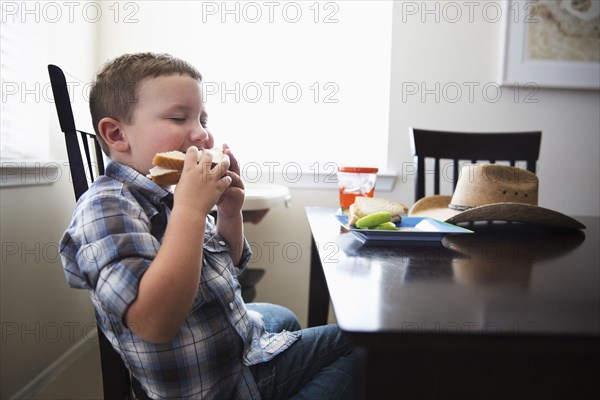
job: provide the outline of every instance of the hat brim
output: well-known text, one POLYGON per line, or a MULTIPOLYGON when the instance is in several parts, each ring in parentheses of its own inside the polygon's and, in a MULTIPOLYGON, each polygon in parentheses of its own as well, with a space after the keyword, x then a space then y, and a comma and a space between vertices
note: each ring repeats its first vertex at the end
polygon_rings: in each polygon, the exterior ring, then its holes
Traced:
POLYGON ((496 203, 472 208, 465 211, 459 211, 448 208, 452 196, 438 195, 425 197, 416 202, 411 209, 409 213, 410 216, 428 217, 454 224, 469 222, 484 221, 507 221, 533 224, 548 227, 570 229, 584 229, 586 226, 575 219, 556 211, 537 206, 519 203, 496 203))

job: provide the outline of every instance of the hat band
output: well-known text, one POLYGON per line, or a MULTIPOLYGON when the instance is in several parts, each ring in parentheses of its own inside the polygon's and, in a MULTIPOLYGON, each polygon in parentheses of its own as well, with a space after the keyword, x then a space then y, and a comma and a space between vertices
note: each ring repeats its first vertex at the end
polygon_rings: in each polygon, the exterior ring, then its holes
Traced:
POLYGON ((449 208, 453 210, 462 212, 470 209, 474 207, 469 206, 465 206, 453 204, 452 203, 448 205, 448 209, 449 208))

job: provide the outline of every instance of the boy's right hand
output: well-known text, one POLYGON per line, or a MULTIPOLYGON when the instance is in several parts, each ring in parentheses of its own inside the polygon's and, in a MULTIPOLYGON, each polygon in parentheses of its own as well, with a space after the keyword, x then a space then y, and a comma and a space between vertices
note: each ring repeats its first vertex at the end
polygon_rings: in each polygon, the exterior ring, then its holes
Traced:
POLYGON ((213 168, 211 168, 212 156, 209 152, 203 152, 198 158, 198 147, 192 146, 187 149, 181 178, 175 189, 174 200, 174 208, 184 209, 188 212, 193 213, 200 213, 202 218, 205 218, 217 202, 225 190, 231 183, 233 179, 225 174, 229 167, 229 159, 227 156, 213 168))
POLYGON ((141 279, 136 300, 129 306, 125 318, 127 326, 143 339, 155 343, 164 343, 172 341, 179 331, 192 305, 200 283, 202 265, 204 232, 207 216, 223 193, 231 184, 232 178, 226 174, 230 162, 228 157, 211 169, 212 154, 205 152, 198 158, 198 149, 194 146, 187 149, 182 173, 174 195, 174 205, 161 246, 151 264, 141 279))

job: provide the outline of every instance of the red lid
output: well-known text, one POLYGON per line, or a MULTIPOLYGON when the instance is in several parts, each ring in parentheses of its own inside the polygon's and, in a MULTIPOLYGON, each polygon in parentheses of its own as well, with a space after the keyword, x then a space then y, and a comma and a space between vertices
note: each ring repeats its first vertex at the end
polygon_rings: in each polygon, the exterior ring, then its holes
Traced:
POLYGON ((378 172, 378 168, 370 167, 339 167, 339 172, 350 173, 376 173, 378 172))

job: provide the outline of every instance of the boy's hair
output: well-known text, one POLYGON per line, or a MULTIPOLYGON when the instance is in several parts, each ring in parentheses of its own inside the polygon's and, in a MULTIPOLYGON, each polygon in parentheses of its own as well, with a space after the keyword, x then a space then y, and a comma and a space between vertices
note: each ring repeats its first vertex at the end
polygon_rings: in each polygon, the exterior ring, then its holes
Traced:
POLYGON ((109 117, 125 123, 131 123, 136 104, 140 83, 145 79, 178 74, 183 75, 188 75, 193 78, 201 81, 202 77, 199 71, 187 62, 167 54, 148 53, 125 54, 106 63, 98 73, 90 91, 89 99, 92 121, 96 135, 104 152, 110 157, 109 148, 100 135, 98 129, 98 123, 102 118, 109 117))

